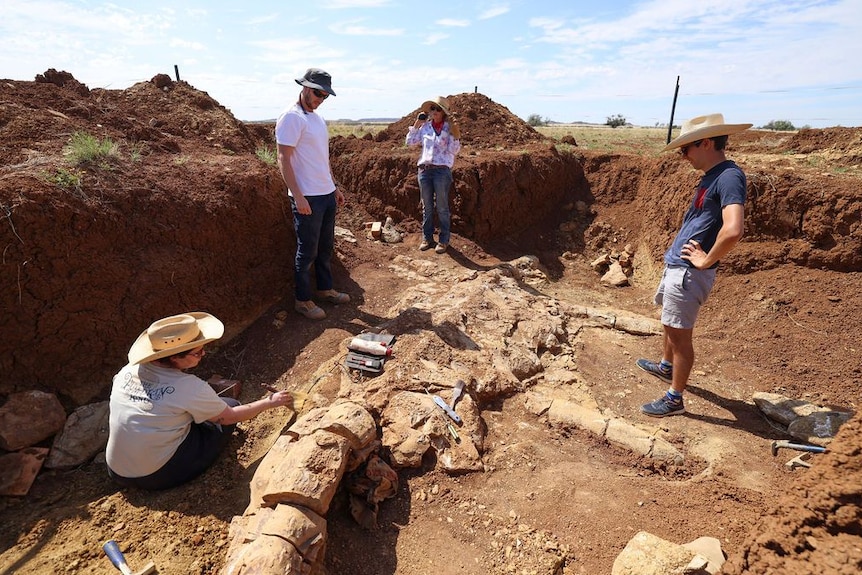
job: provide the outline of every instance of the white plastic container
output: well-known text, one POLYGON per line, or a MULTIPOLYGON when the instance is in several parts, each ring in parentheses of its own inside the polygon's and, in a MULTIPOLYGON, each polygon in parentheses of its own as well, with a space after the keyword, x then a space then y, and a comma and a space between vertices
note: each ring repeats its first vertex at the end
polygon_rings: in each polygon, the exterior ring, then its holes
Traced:
POLYGON ((357 352, 380 356, 390 356, 392 352, 391 348, 383 342, 375 342, 366 340, 356 337, 354 337, 348 346, 349 349, 357 352))

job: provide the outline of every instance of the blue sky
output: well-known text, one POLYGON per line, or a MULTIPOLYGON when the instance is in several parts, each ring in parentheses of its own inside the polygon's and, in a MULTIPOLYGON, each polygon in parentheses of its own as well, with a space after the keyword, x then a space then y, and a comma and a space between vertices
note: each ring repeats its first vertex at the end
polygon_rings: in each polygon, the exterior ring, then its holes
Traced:
POLYGON ((636 125, 651 126, 669 121, 677 75, 680 83, 675 122, 700 114, 723 112, 727 121, 762 125, 772 120, 788 120, 798 127, 861 126, 862 118, 862 0, 647 0, 643 1, 497 0, 419 2, 402 0, 196 1, 3 0, 0 16, 0 79, 29 80, 50 68, 67 71, 91 88, 123 89, 178 67, 181 79, 206 92, 243 121, 273 119, 297 97, 296 79, 311 65, 331 72, 335 93, 318 111, 327 119, 397 118, 412 112, 425 99, 477 90, 523 119, 533 114, 558 122, 603 122, 619 113, 636 125))

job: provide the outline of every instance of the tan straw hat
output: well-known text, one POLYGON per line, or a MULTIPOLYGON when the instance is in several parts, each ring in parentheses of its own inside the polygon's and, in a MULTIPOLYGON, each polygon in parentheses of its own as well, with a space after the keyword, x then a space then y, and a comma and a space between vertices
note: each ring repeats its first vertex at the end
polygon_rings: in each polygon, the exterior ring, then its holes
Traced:
POLYGON ((448 101, 444 96, 439 96, 433 99, 423 102, 421 106, 421 110, 427 113, 429 112, 432 105, 435 105, 441 108, 445 115, 449 116, 449 106, 448 101))
POLYGON ((720 136, 728 135, 740 132, 752 127, 753 124, 725 124, 724 119, 722 114, 716 113, 693 118, 684 122, 681 129, 680 135, 669 143, 661 150, 662 152, 674 149, 699 140, 720 136))
POLYGON ((221 338, 224 332, 224 326, 222 322, 210 314, 203 312, 191 312, 168 317, 156 321, 148 329, 141 333, 130 349, 128 355, 129 364, 144 363, 193 349, 221 338))

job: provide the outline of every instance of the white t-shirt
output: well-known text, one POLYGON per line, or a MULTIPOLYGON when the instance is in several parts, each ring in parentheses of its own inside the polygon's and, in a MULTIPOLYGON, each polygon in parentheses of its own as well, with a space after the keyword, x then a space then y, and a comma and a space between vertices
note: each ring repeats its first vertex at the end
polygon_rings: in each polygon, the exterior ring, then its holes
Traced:
POLYGON ((146 476, 158 470, 170 459, 189 432, 192 422, 201 423, 221 414, 227 405, 206 382, 193 375, 152 363, 137 365, 127 365, 114 377, 110 401, 109 436, 106 453, 107 464, 113 472, 124 477, 133 478, 146 476))
POLYGON ((290 166, 303 196, 318 196, 332 193, 336 188, 331 173, 329 155, 328 128, 323 118, 313 112, 306 113, 298 103, 280 114, 276 124, 275 133, 277 144, 293 147, 294 151, 290 157, 290 166))

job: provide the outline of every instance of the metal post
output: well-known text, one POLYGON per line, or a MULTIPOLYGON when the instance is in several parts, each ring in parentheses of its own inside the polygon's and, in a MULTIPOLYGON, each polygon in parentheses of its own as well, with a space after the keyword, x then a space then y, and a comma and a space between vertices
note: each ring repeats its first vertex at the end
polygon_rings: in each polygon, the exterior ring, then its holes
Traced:
POLYGON ((176 81, 178 82, 180 81, 179 70, 178 72, 178 67, 179 66, 175 65, 174 66, 176 81))
POLYGON ((673 123, 675 110, 679 88, 679 76, 677 76, 676 85, 673 101, 668 129, 667 136, 666 144, 670 143, 672 136, 673 123))

